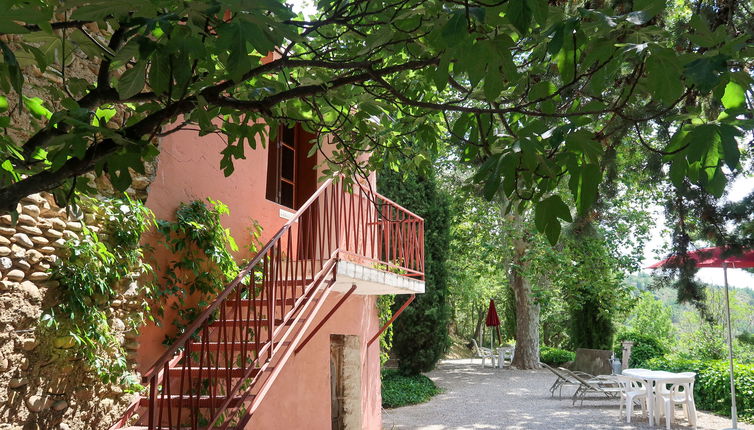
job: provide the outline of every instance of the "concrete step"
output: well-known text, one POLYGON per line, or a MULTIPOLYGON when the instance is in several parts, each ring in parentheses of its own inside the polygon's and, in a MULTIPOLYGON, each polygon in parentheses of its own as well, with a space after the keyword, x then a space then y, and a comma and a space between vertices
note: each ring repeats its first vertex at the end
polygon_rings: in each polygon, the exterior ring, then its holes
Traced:
MULTIPOLYGON (((182 395, 164 395, 158 394, 155 399, 156 404, 164 407, 167 406, 190 408, 196 407, 201 408, 218 408, 228 399, 223 397, 197 396, 190 397, 186 394, 182 395)), ((234 408, 241 406, 243 402, 241 397, 232 397, 228 407, 234 408)), ((139 405, 143 407, 148 407, 149 403, 149 398, 142 398, 139 405)), ((246 402, 253 400, 253 394, 246 398, 246 402)))
MULTIPOLYGON (((249 369, 235 368, 230 369, 222 367, 218 368, 210 367, 212 368, 189 367, 183 368, 180 364, 174 368, 169 369, 169 374, 174 377, 179 377, 190 374, 192 378, 219 377, 224 378, 229 372, 232 378, 240 378, 244 376, 249 369)), ((258 368, 252 371, 249 377, 255 377, 259 372, 258 368)))

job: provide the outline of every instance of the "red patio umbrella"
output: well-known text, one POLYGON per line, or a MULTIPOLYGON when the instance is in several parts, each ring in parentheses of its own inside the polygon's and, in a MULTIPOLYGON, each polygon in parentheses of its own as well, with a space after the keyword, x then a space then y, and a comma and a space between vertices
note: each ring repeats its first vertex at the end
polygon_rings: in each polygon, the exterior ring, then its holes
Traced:
MULTIPOLYGON (((491 298, 486 319, 485 324, 488 327, 495 327, 497 331, 498 337, 498 342, 501 343, 501 336, 499 327, 500 323, 494 302, 491 298)), ((493 348, 493 330, 491 333, 491 341, 490 348, 493 348)))
MULTIPOLYGON (((724 247, 707 247, 693 252, 687 253, 687 257, 693 260, 696 266, 702 268, 713 268, 711 267, 723 268, 723 272, 725 291, 725 301, 728 338, 729 368, 731 392, 731 406, 732 428, 737 429, 737 420, 736 399, 734 381, 734 377, 731 324, 730 320, 729 291, 727 273, 727 268, 754 268, 754 250, 747 250, 736 255, 727 255, 732 252, 724 247)), ((683 256, 676 255, 647 267, 647 268, 654 269, 665 267, 678 267, 684 263, 683 256)))

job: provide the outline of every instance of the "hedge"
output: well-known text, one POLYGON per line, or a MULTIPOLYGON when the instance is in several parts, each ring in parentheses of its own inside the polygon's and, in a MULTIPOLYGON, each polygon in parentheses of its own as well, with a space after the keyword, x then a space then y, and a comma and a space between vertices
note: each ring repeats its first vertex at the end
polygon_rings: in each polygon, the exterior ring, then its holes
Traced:
MULTIPOLYGON (((674 372, 693 372, 697 373, 694 392, 695 400, 698 409, 707 410, 721 415, 730 416, 730 399, 729 366, 726 360, 701 361, 697 360, 671 360, 664 358, 655 358, 645 363, 645 367, 654 370, 664 370, 674 372)), ((735 364, 734 368, 738 414, 741 419, 748 421, 754 421, 754 365, 746 364, 735 364)))
POLYGON ((662 357, 669 352, 662 342, 655 337, 637 332, 631 331, 629 332, 623 332, 616 336, 616 344, 614 350, 615 355, 618 359, 622 359, 622 341, 626 340, 634 342, 631 354, 631 359, 629 366, 634 368, 645 367, 647 362, 652 359, 662 357))
POLYGON ((561 349, 542 346, 540 349, 540 361, 548 365, 553 366, 560 366, 565 363, 575 360, 575 353, 573 352, 561 349))
POLYGON ((383 369, 381 374, 382 380, 382 406, 385 408, 393 408, 425 402, 435 395, 440 393, 440 389, 428 378, 422 374, 407 376, 403 375, 396 369, 383 369))

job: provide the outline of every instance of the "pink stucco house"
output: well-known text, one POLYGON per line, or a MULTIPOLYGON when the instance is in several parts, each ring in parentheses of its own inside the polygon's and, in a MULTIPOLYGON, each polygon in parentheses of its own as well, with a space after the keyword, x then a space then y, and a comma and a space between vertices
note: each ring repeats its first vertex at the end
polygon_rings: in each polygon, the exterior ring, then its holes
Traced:
POLYGON ((226 179, 217 167, 224 144, 218 136, 198 136, 192 132, 178 132, 163 138, 156 178, 151 186, 147 204, 159 218, 171 218, 179 203, 209 197, 227 204, 232 214, 223 221, 242 247, 253 219, 263 227, 263 249, 242 272, 169 350, 161 344, 164 334, 158 327, 145 327, 140 338, 139 365, 148 390, 113 428, 170 429, 381 429, 380 371, 378 334, 381 330, 375 303, 381 294, 414 294, 424 292, 424 262, 423 219, 376 193, 374 176, 348 190, 336 181, 317 181, 323 154, 307 157, 313 136, 298 127, 280 129, 277 138, 237 161, 235 173, 226 179))

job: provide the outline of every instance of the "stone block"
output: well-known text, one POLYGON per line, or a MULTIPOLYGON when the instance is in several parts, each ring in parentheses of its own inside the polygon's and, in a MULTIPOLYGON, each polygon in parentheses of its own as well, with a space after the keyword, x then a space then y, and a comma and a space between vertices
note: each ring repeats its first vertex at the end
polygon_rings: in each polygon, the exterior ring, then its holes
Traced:
POLYGON ((28 380, 25 378, 12 378, 7 386, 12 389, 17 389, 22 387, 28 384, 28 380))
POLYGON ((50 246, 43 246, 37 249, 44 254, 53 254, 56 250, 54 247, 50 246))
POLYGON ((8 246, 12 243, 11 242, 7 237, 0 235, 0 246, 8 246))
POLYGON ((35 245, 44 246, 49 244, 49 240, 44 237, 40 236, 33 236, 30 238, 35 245))
POLYGON ((0 257, 5 257, 11 254, 11 249, 7 247, 3 246, 0 246, 0 257))
POLYGON ((82 223, 74 221, 71 221, 67 223, 67 229, 73 231, 77 232, 82 230, 82 223))
POLYGON ((63 237, 63 233, 61 231, 53 229, 48 229, 45 233, 44 231, 44 236, 50 239, 54 240, 59 239, 63 237))
POLYGON ((29 215, 24 213, 20 213, 18 217, 18 225, 36 226, 37 222, 35 218, 29 215))
POLYGON ((11 268, 13 264, 12 260, 10 258, 6 257, 0 257, 0 269, 6 270, 11 268))
POLYGON ((50 218, 49 220, 52 224, 53 228, 57 230, 64 230, 66 227, 66 222, 59 218, 50 218))
POLYGON ((25 276, 25 273, 21 270, 16 269, 9 271, 6 275, 6 279, 10 281, 18 282, 23 280, 25 276))
POLYGON ((44 281, 48 280, 50 276, 49 273, 43 272, 34 272, 29 275, 29 279, 32 281, 44 281))
POLYGON ((35 301, 39 301, 43 298, 38 288, 34 282, 28 281, 24 281, 19 285, 18 289, 23 292, 29 300, 35 301))
POLYGON ((41 210, 38 205, 24 205, 22 210, 23 214, 30 216, 36 220, 39 217, 41 210))
POLYGON ((42 253, 35 249, 30 249, 30 250, 26 252, 26 258, 31 264, 35 264, 42 260, 44 256, 42 253))
POLYGON ((29 271, 31 267, 30 263, 24 259, 18 259, 14 261, 14 266, 17 267, 25 272, 29 271))
POLYGON ((12 242, 16 243, 28 249, 29 248, 33 248, 34 244, 28 236, 27 234, 23 233, 16 233, 11 237, 12 242))
POLYGON ((31 204, 44 207, 46 204, 49 208, 49 204, 45 198, 39 193, 35 193, 22 198, 21 201, 23 203, 31 204))
POLYGON ((39 228, 35 226, 22 225, 18 225, 17 227, 17 231, 31 235, 36 235, 38 236, 43 234, 42 230, 39 228))
POLYGON ((21 345, 23 350, 27 351, 31 351, 35 349, 39 344, 39 342, 34 338, 25 338, 27 339, 23 339, 21 345))
POLYGON ((46 396, 32 395, 26 399, 26 405, 28 409, 32 412, 37 413, 42 412, 50 408, 53 402, 53 400, 46 396))
POLYGON ((20 246, 14 243, 11 247, 11 258, 18 259, 26 258, 25 257, 27 252, 26 248, 20 246))
POLYGON ((0 236, 4 236, 9 237, 13 236, 16 232, 17 231, 13 228, 7 227, 0 227, 0 236))

